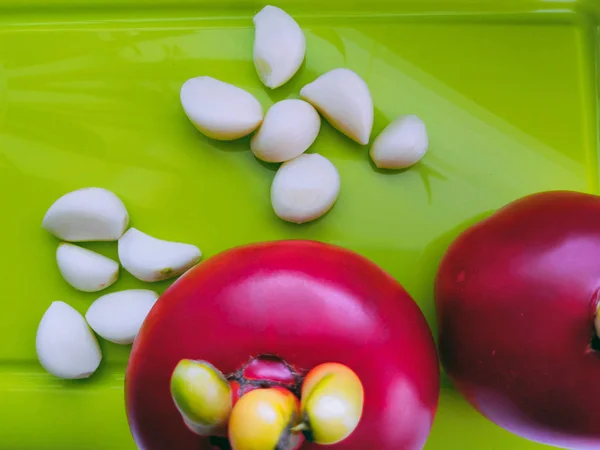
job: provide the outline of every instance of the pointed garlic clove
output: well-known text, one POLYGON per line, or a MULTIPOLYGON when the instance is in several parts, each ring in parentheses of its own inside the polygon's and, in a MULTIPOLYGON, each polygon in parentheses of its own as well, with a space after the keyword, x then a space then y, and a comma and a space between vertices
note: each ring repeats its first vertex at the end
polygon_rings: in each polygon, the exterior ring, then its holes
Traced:
POLYGON ((137 335, 147 315, 159 297, 156 292, 144 289, 130 289, 107 294, 94 301, 86 313, 85 318, 92 329, 103 338, 114 343, 124 345, 132 343, 137 335))
POLYGON ((303 32, 297 22, 288 14, 280 8, 268 5, 255 15, 253 20, 255 27, 254 54, 254 64, 259 77, 263 84, 272 89, 282 86, 294 76, 302 64, 306 50, 306 40, 303 32))
POLYGON ((218 140, 234 140, 249 134, 259 126, 263 118, 263 110, 259 101, 250 93, 238 87, 207 76, 199 76, 188 80, 183 84, 180 93, 180 99, 184 110, 189 119, 200 132, 210 138, 218 140))
POLYGON ((190 430, 199 435, 204 436, 225 434, 232 407, 232 396, 229 382, 222 373, 211 364, 205 361, 198 361, 183 359, 177 365, 172 374, 170 388, 172 398, 186 425, 190 430))
POLYGON ((272 206, 277 216, 284 220, 298 224, 310 221, 322 216, 332 208, 338 197, 340 188, 340 179, 338 171, 328 159, 318 154, 304 154, 282 164, 274 177, 271 188, 271 198, 272 206))
POLYGON ((43 218, 42 227, 49 232, 60 239, 71 242, 96 241, 114 241, 121 237, 129 223, 129 216, 124 204, 114 193, 102 188, 84 188, 65 194, 53 203, 43 218))
POLYGON ((344 440, 356 429, 362 416, 364 400, 364 390, 361 382, 357 375, 347 366, 337 363, 324 363, 312 369, 306 376, 301 389, 301 402, 303 422, 305 428, 304 432, 312 442, 323 445, 335 444, 344 440))
POLYGON ((261 160, 274 163, 283 162, 297 157, 309 148, 316 139, 320 129, 320 116, 313 106, 304 101, 295 99, 287 99, 276 103, 270 107, 259 130, 251 140, 251 149, 255 156, 261 160))
POLYGON ((252 390, 241 397, 233 408, 229 421, 228 435, 232 450, 294 450, 299 449, 303 441, 302 434, 293 432, 292 429, 299 424, 300 414, 298 399, 290 392, 283 388, 277 387, 252 390))
POLYGON ((81 314, 69 305, 61 301, 54 301, 43 316, 39 324, 36 337, 36 350, 39 361, 46 371, 60 378, 71 379, 88 378, 98 367, 102 358, 101 351, 95 336, 81 314))
POLYGON ((398 118, 389 124, 379 135, 374 141, 370 151, 371 158, 378 168, 391 169, 399 169, 406 168, 415 164, 423 158, 428 148, 428 138, 426 128, 424 122, 418 117, 414 115, 406 115, 398 118))
POLYGON ((119 273, 119 264, 113 260, 100 254, 76 245, 67 243, 60 243, 56 252, 56 259, 59 270, 64 279, 72 286, 76 289, 86 292, 95 292, 106 288, 113 284, 117 280, 119 273))
POLYGON ((368 144, 372 130, 374 117, 374 108, 372 98, 368 87, 364 80, 351 70, 344 68, 338 68, 325 73, 312 82, 303 87, 299 95, 314 106, 327 120, 335 128, 353 140, 362 145, 368 144))
POLYGON ((153 237, 134 228, 130 228, 119 240, 118 247, 119 258, 123 267, 134 276, 142 281, 151 282, 168 279, 180 275, 199 262, 201 258, 201 251, 194 245, 163 240, 153 237))

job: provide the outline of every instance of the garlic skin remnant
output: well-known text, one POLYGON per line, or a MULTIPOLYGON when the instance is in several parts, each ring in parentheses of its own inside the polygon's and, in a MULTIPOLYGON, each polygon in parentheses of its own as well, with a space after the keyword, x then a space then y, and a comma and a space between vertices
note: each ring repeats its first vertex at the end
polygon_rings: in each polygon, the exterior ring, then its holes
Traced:
POLYGON ((368 145, 374 121, 374 107, 369 88, 362 78, 350 69, 338 68, 325 73, 312 82, 303 87, 300 92, 301 98, 312 104, 327 120, 333 127, 361 145, 368 145))
POLYGON ((257 158, 266 162, 278 163, 292 159, 303 153, 313 144, 317 137, 320 129, 320 116, 313 106, 303 100, 287 99, 276 103, 270 107, 259 130, 253 137, 251 141, 251 150, 257 158))
POLYGON ((106 288, 113 284, 117 280, 119 273, 119 264, 115 261, 100 254, 76 245, 67 243, 60 243, 56 252, 56 258, 60 273, 67 282, 74 288, 84 292, 95 292, 106 288))
POLYGON ((254 50, 253 58, 256 70, 261 82, 267 87, 273 89, 281 86, 290 80, 296 73, 304 61, 306 50, 306 42, 305 35, 296 21, 288 14, 280 8, 268 5, 253 17, 255 29, 254 50))
POLYGON ((54 202, 50 207, 43 218, 42 227, 47 231, 63 241, 73 242, 96 241, 115 241, 121 237, 129 223, 129 216, 124 204, 114 193, 102 188, 91 187, 81 189, 67 193, 54 202))
POLYGON ((92 329, 103 338, 114 343, 124 345, 132 343, 137 335, 147 315, 159 297, 156 292, 144 289, 131 289, 110 293, 102 296, 93 302, 86 313, 85 318, 92 329))
POLYGON ((123 267, 135 277, 143 281, 152 282, 168 279, 180 275, 199 262, 202 255, 200 249, 194 245, 163 240, 153 237, 134 228, 130 228, 119 241, 118 246, 119 259, 123 267))
POLYGON ((277 216, 286 221, 299 224, 310 221, 322 216, 332 208, 338 197, 340 188, 340 176, 334 165, 326 158, 318 154, 304 154, 282 164, 275 176, 271 188, 271 200, 273 209, 277 216))
POLYGON ((45 370, 57 377, 67 379, 88 378, 98 367, 102 358, 101 350, 95 336, 83 317, 80 313, 69 305, 61 301, 54 301, 44 314, 39 324, 36 337, 36 350, 39 361, 45 370))
POLYGON ((428 147, 428 138, 426 128, 424 122, 418 117, 414 115, 406 115, 396 119, 385 128, 374 141, 370 151, 371 158, 378 168, 387 169, 400 169, 409 167, 420 161, 426 154, 428 147))
POLYGON ((238 87, 207 76, 199 76, 188 80, 181 86, 180 97, 181 103, 185 113, 194 126, 203 134, 210 138, 217 140, 234 140, 250 134, 261 124, 263 117, 263 109, 259 101, 250 93, 238 87))

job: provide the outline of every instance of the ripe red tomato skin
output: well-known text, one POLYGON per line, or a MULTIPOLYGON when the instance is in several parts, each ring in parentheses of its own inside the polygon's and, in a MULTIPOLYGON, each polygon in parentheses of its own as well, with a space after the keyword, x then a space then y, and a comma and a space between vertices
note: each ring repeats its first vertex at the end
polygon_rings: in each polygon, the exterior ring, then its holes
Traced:
MULTIPOLYGON (((226 374, 235 372, 251 358, 265 354, 276 354, 302 373, 321 363, 333 361, 348 365, 362 380, 365 390, 365 405, 360 424, 351 436, 330 449, 353 450, 376 448, 383 450, 416 450, 422 448, 429 433, 436 410, 439 392, 439 372, 437 354, 430 330, 419 308, 397 282, 373 263, 355 253, 335 246, 309 241, 280 241, 243 246, 224 252, 207 260, 181 277, 161 297, 148 316, 133 346, 126 377, 126 406, 131 429, 140 449, 209 449, 208 440, 194 435, 186 429, 174 407, 168 391, 168 380, 175 365, 182 357, 208 360, 226 374)), ((302 449, 318 449, 317 445, 305 443, 302 449)))
POLYGON ((600 355, 589 346, 594 330, 593 322, 600 288, 600 197, 575 192, 553 191, 531 195, 513 202, 467 230, 452 243, 441 262, 436 280, 435 295, 439 334, 439 348, 442 364, 457 387, 482 414, 497 424, 515 433, 535 441, 568 448, 600 448, 600 407, 600 355))

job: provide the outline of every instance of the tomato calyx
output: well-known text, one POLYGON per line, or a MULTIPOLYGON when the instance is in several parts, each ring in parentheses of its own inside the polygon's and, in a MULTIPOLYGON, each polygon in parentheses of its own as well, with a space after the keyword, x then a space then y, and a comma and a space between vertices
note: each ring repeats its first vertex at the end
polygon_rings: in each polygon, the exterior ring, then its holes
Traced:
POLYGON ((240 369, 225 376, 232 387, 234 403, 243 395, 255 389, 261 389, 277 387, 285 388, 291 392, 297 397, 300 397, 301 385, 305 376, 288 363, 275 355, 266 354, 255 358, 252 358, 240 369))

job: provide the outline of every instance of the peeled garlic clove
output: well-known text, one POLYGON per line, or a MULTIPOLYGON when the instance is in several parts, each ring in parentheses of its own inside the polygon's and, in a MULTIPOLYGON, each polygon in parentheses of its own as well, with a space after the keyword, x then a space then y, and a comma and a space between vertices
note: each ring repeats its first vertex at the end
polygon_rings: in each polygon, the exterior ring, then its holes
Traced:
POLYGON ((260 12, 255 15, 253 20, 255 27, 254 54, 254 64, 259 77, 264 85, 273 89, 281 86, 291 79, 299 69, 304 59, 306 50, 306 39, 298 23, 288 14, 280 8, 268 5, 264 7, 260 12))
POLYGON ((101 337, 114 343, 123 345, 132 343, 137 335, 147 315, 159 297, 155 291, 140 289, 132 289, 107 294, 100 297, 93 302, 86 313, 86 319, 91 328, 101 337))
POLYGON ((194 245, 158 239, 142 232, 135 228, 131 228, 119 239, 118 250, 120 262, 125 269, 138 279, 149 282, 159 281, 180 275, 200 261, 202 252, 194 245))
POLYGON ((275 176, 271 188, 271 200, 273 208, 277 216, 284 220, 298 224, 313 220, 325 214, 332 208, 338 197, 340 188, 340 179, 338 171, 328 159, 318 154, 304 154, 282 164, 275 176))
POLYGON ((371 158, 378 168, 393 169, 399 169, 408 167, 415 164, 423 158, 428 148, 428 138, 425 125, 421 119, 414 115, 406 115, 398 118, 389 124, 379 135, 374 141, 370 151, 371 158))
POLYGON ((188 80, 181 86, 180 97, 183 109, 190 120, 201 133, 213 139, 220 140, 232 140, 240 138, 249 134, 259 126, 263 118, 263 110, 259 101, 250 93, 238 87, 207 76, 200 76, 188 80))
POLYGON ((43 316, 38 327, 36 338, 36 352, 41 365, 50 373, 60 378, 68 379, 87 378, 98 368, 102 358, 101 351, 95 336, 80 313, 67 304, 61 301, 54 301, 43 316))
POLYGON ((102 188, 84 188, 65 194, 53 203, 43 218, 42 227, 49 232, 60 239, 71 242, 94 241, 114 241, 121 237, 129 223, 129 216, 124 204, 114 193, 102 188))
POLYGON ((327 120, 335 128, 353 140, 362 145, 368 144, 373 126, 374 114, 374 106, 368 86, 361 77, 351 70, 344 68, 338 68, 325 73, 312 82, 303 87, 299 95, 314 106, 327 120))
POLYGON ((104 289, 111 285, 117 280, 119 272, 119 264, 111 259, 100 254, 73 244, 65 243, 60 243, 56 252, 56 258, 60 273, 67 282, 76 289, 86 292, 95 292, 104 289))
POLYGON ((257 158, 267 162, 283 162, 297 157, 309 148, 315 140, 320 130, 320 116, 313 106, 304 101, 295 99, 288 99, 276 103, 270 107, 259 130, 251 140, 251 150, 257 158))

